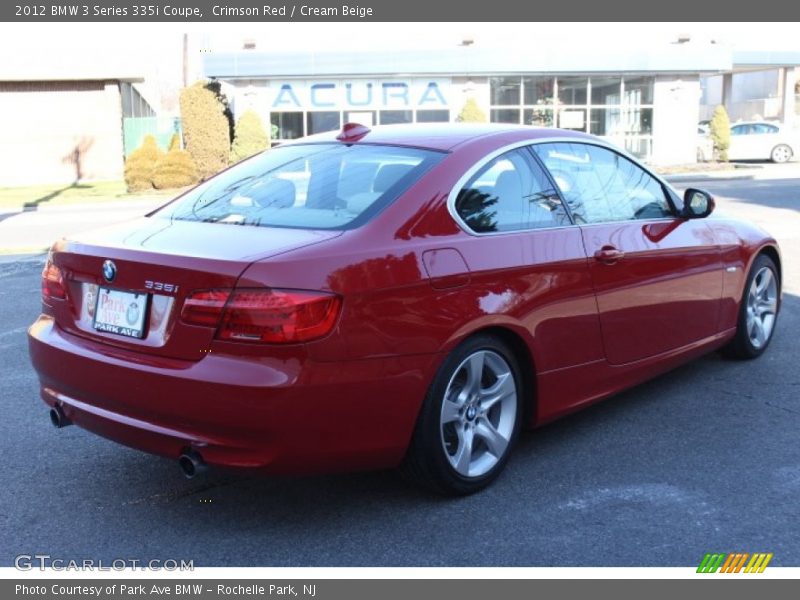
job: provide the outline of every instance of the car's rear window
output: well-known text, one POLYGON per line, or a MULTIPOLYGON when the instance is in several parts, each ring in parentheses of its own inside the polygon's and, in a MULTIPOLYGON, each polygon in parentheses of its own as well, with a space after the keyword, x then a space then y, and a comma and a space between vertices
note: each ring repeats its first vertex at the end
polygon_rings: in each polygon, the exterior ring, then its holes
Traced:
POLYGON ((365 222, 404 191, 424 172, 441 159, 443 153, 413 148, 377 145, 300 144, 275 148, 233 167, 209 180, 158 212, 157 216, 180 220, 211 222, 241 225, 319 229, 343 229, 357 226, 365 222))

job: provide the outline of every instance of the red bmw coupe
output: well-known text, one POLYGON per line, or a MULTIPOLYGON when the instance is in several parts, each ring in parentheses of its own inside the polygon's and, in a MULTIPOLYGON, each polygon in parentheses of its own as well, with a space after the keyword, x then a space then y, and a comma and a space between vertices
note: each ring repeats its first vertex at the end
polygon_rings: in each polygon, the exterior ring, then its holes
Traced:
POLYGON ((365 127, 348 123, 341 132, 310 137, 269 150, 223 172, 143 218, 54 243, 42 275, 43 313, 29 330, 30 353, 52 421, 58 428, 72 423, 132 447, 177 459, 187 477, 208 465, 253 469, 269 473, 312 473, 400 466, 418 481, 445 494, 465 494, 479 490, 498 477, 523 426, 533 428, 719 348, 737 358, 753 358, 765 351, 773 334, 781 298, 781 261, 776 241, 753 225, 710 216, 715 202, 709 194, 690 188, 682 199, 662 180, 629 156, 597 138, 573 132, 525 127, 456 125, 365 127))

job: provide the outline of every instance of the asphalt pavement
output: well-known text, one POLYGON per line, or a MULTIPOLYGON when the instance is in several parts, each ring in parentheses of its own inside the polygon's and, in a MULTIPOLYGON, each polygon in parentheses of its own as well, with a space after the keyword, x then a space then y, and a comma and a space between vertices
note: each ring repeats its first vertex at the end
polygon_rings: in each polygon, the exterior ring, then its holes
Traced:
POLYGON ((17 554, 45 554, 64 559, 191 559, 198 566, 696 566, 707 552, 774 552, 773 566, 800 566, 800 377, 796 352, 800 323, 800 178, 707 181, 697 185, 717 194, 718 209, 767 226, 782 242, 786 276, 784 304, 772 345, 762 358, 748 362, 733 362, 714 354, 536 431, 526 433, 501 478, 488 491, 463 499, 442 499, 414 489, 390 472, 294 479, 262 478, 216 471, 187 482, 174 462, 128 449, 75 427, 56 431, 50 425, 28 357, 25 330, 38 314, 41 257, 0 262, 0 406, 3 418, 0 439, 4 485, 0 487, 0 565, 11 566, 17 554))

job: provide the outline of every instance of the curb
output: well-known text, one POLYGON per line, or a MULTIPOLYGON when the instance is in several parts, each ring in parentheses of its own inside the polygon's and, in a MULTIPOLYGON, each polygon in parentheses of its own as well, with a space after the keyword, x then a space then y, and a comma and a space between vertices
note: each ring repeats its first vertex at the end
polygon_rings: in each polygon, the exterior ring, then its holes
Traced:
POLYGON ((4 264, 22 262, 44 262, 47 254, 47 250, 36 250, 29 248, 22 248, 18 249, 0 249, 0 265, 4 264))
POLYGON ((16 206, 5 209, 0 209, 0 216, 5 215, 13 215, 27 213, 48 213, 92 211, 134 210, 140 208, 152 210, 169 202, 174 198, 151 198, 147 199, 103 202, 76 203, 47 206, 45 205, 36 207, 16 206))
POLYGON ((748 172, 750 173, 724 172, 720 173, 706 172, 699 172, 697 173, 687 173, 667 175, 662 175, 662 178, 669 182, 673 182, 677 183, 684 182, 705 181, 728 180, 745 180, 754 179, 758 173, 748 172))

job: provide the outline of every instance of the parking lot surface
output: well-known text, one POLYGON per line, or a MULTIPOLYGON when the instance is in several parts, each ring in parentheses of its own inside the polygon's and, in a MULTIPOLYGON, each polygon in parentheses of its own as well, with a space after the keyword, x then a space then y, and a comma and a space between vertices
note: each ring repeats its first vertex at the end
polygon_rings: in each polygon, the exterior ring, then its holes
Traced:
POLYGON ((773 344, 761 359, 745 363, 728 361, 713 353, 646 384, 524 436, 502 477, 487 491, 464 499, 443 499, 415 490, 390 472, 296 479, 259 478, 214 471, 188 482, 174 461, 142 454, 72 427, 57 431, 50 425, 27 354, 26 329, 38 314, 41 257, 0 262, 0 406, 3 415, 0 439, 4 484, 0 489, 0 565, 11 566, 16 555, 40 553, 63 559, 184 559, 200 566, 697 566, 706 552, 774 552, 774 566, 800 566, 800 375, 796 345, 800 332, 800 178, 705 181, 696 185, 717 194, 719 210, 766 226, 782 243, 785 270, 784 303, 773 344))

